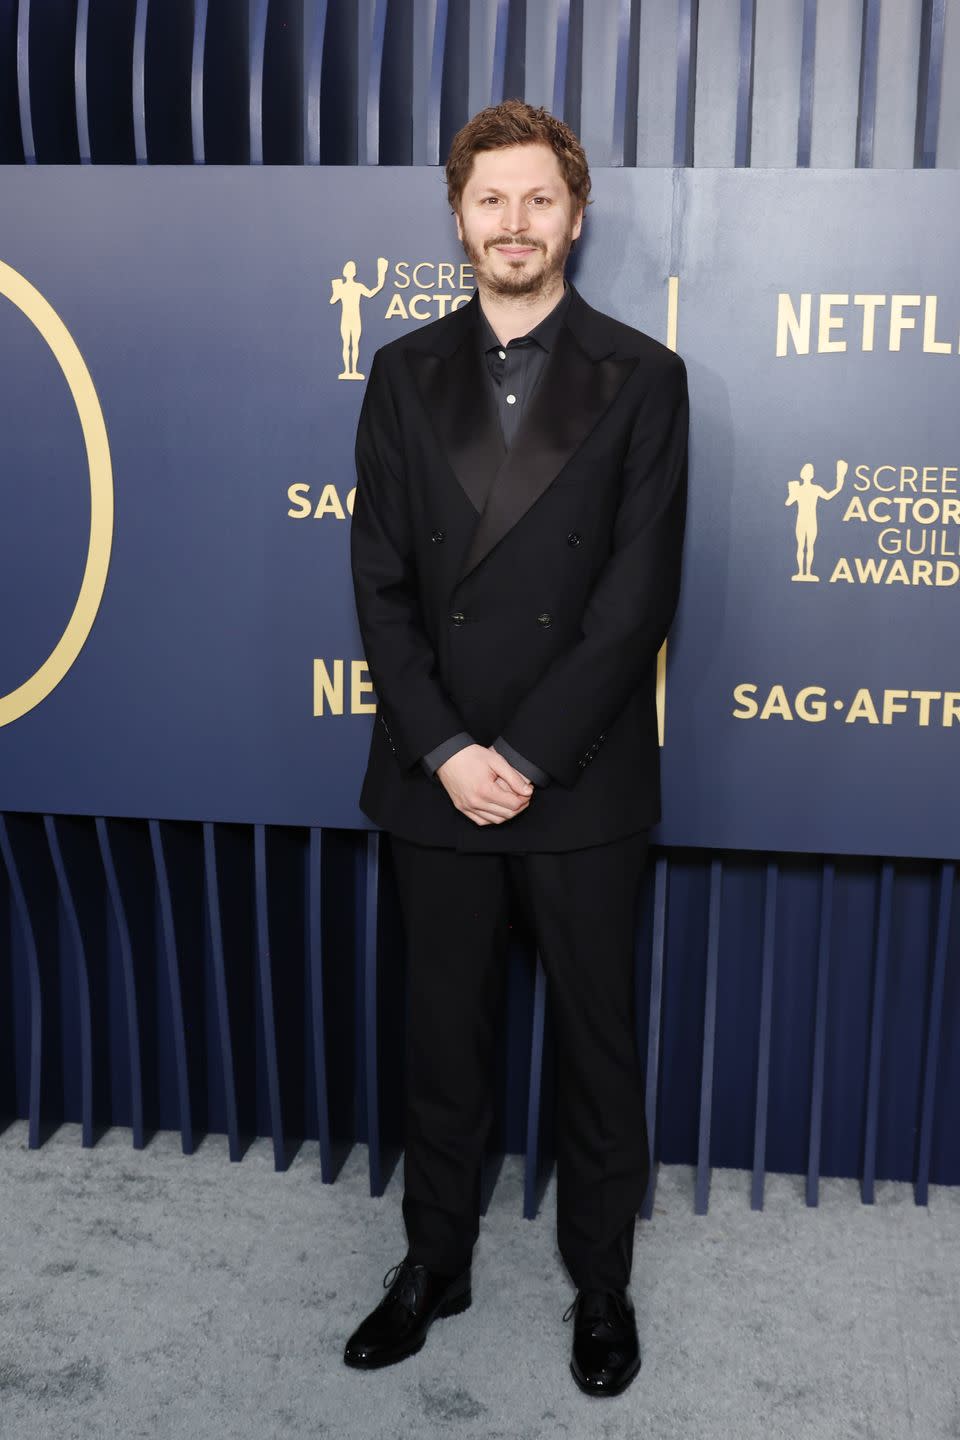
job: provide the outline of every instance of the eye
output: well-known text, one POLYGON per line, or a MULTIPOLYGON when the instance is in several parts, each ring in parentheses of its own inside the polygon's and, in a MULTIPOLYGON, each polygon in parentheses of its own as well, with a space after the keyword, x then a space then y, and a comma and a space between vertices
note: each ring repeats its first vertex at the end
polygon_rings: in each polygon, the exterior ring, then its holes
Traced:
POLYGON ((536 206, 542 208, 547 207, 551 203, 549 197, 543 196, 535 196, 532 203, 536 206))

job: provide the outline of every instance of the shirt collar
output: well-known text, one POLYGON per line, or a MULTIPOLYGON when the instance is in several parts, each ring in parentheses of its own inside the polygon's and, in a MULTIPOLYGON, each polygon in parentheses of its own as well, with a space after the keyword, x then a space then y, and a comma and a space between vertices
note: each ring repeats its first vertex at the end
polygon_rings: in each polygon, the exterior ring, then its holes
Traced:
MULTIPOLYGON (((515 338, 535 341, 544 351, 549 352, 556 340, 570 304, 572 293, 570 285, 565 283, 563 294, 554 307, 541 322, 524 336, 515 338)), ((478 304, 480 323, 480 338, 483 351, 504 348, 493 330, 482 309, 478 304)))

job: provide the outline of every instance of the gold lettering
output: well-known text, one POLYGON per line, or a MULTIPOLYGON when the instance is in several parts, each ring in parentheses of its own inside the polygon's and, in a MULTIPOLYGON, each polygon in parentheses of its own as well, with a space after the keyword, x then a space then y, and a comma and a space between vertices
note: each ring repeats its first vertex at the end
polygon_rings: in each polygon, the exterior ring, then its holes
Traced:
POLYGON ((326 483, 323 488, 314 513, 314 518, 321 518, 329 514, 335 515, 337 519, 344 520, 346 516, 335 486, 331 483, 326 483))
POLYGON ((287 513, 290 518, 305 518, 311 514, 311 506, 308 498, 310 489, 309 484, 300 483, 289 486, 287 493, 288 499, 300 508, 290 508, 287 513))
POLYGON ((845 717, 845 724, 851 724, 860 719, 865 719, 871 724, 879 724, 879 719, 869 691, 865 689, 859 689, 856 693, 849 709, 845 717))
POLYGON ((833 316, 832 311, 835 305, 846 306, 849 302, 849 296, 845 294, 821 294, 819 309, 818 347, 820 353, 843 352, 848 348, 846 340, 834 340, 830 338, 831 331, 842 328, 845 322, 843 317, 833 316))
POLYGON ((935 338, 938 300, 934 294, 925 296, 923 335, 923 349, 925 353, 952 354, 952 345, 946 341, 939 341, 935 338))
POLYGON ((889 344, 889 351, 894 352, 900 351, 902 332, 907 329, 916 329, 916 317, 904 315, 905 307, 918 308, 922 298, 918 295, 892 295, 891 300, 891 310, 889 344))
POLYGON ((875 323, 876 309, 886 304, 886 296, 881 294, 856 294, 854 298, 854 304, 863 307, 862 335, 861 349, 866 352, 874 350, 875 323))
POLYGON ((376 702, 366 702, 363 697, 367 694, 372 694, 374 686, 369 678, 369 672, 367 662, 360 660, 352 660, 351 665, 351 712, 357 714, 376 713, 376 702))
POLYGON ((783 685, 774 685, 769 693, 760 715, 761 720, 765 720, 773 715, 777 715, 787 720, 792 720, 793 716, 783 685))
POLYGON ((344 708, 344 663, 342 659, 334 660, 332 677, 325 661, 314 658, 313 673, 314 706, 313 711, 314 716, 324 715, 324 701, 328 703, 329 713, 342 716, 344 708))
POLYGON ((906 713, 908 706, 904 703, 909 697, 909 692, 905 690, 884 690, 882 706, 882 723, 887 726, 891 725, 896 714, 906 713))
POLYGON ((941 698, 941 691, 914 690, 910 692, 910 698, 917 701, 919 710, 918 717, 918 724, 923 727, 927 727, 929 723, 930 705, 932 701, 941 698))
POLYGON ((735 708, 732 713, 734 718, 754 718, 758 712, 758 706, 755 697, 757 690, 757 685, 744 683, 736 686, 734 690, 734 698, 739 708, 735 708))
POLYGON ((797 694, 795 703, 798 716, 805 721, 818 722, 824 720, 827 709, 824 697, 826 693, 822 687, 814 686, 809 686, 800 690, 797 694), (819 697, 815 701, 809 697, 819 697))
POLYGON ((777 357, 787 356, 788 338, 792 343, 796 354, 808 354, 810 350, 811 314, 812 297, 811 293, 801 293, 800 298, 800 312, 798 316, 793 306, 792 300, 789 294, 782 292, 778 295, 776 346, 775 353, 777 357))

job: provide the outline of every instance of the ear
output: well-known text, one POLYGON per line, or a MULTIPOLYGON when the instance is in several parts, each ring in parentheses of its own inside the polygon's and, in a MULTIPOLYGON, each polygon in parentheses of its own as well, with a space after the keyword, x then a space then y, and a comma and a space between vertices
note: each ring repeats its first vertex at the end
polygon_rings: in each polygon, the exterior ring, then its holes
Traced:
POLYGON ((454 210, 454 216, 456 224, 458 239, 462 244, 463 240, 463 229, 460 208, 454 210))
POLYGON ((584 207, 580 206, 575 213, 572 226, 571 239, 576 240, 581 234, 584 211, 584 207))

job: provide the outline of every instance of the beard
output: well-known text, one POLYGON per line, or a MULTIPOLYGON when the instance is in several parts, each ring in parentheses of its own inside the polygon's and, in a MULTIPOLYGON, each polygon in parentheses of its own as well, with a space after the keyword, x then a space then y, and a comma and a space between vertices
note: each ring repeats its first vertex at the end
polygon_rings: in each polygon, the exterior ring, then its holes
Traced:
POLYGON ((572 237, 565 237, 551 252, 540 240, 526 240, 518 242, 515 237, 504 235, 486 241, 482 247, 473 244, 465 232, 462 245, 478 279, 490 294, 503 298, 532 298, 546 290, 553 288, 558 278, 562 276, 572 244, 572 237), (509 267, 505 274, 493 273, 488 257, 496 245, 515 245, 519 243, 531 246, 545 254, 546 263, 536 270, 530 270, 529 260, 511 260, 507 257, 499 257, 509 267))

